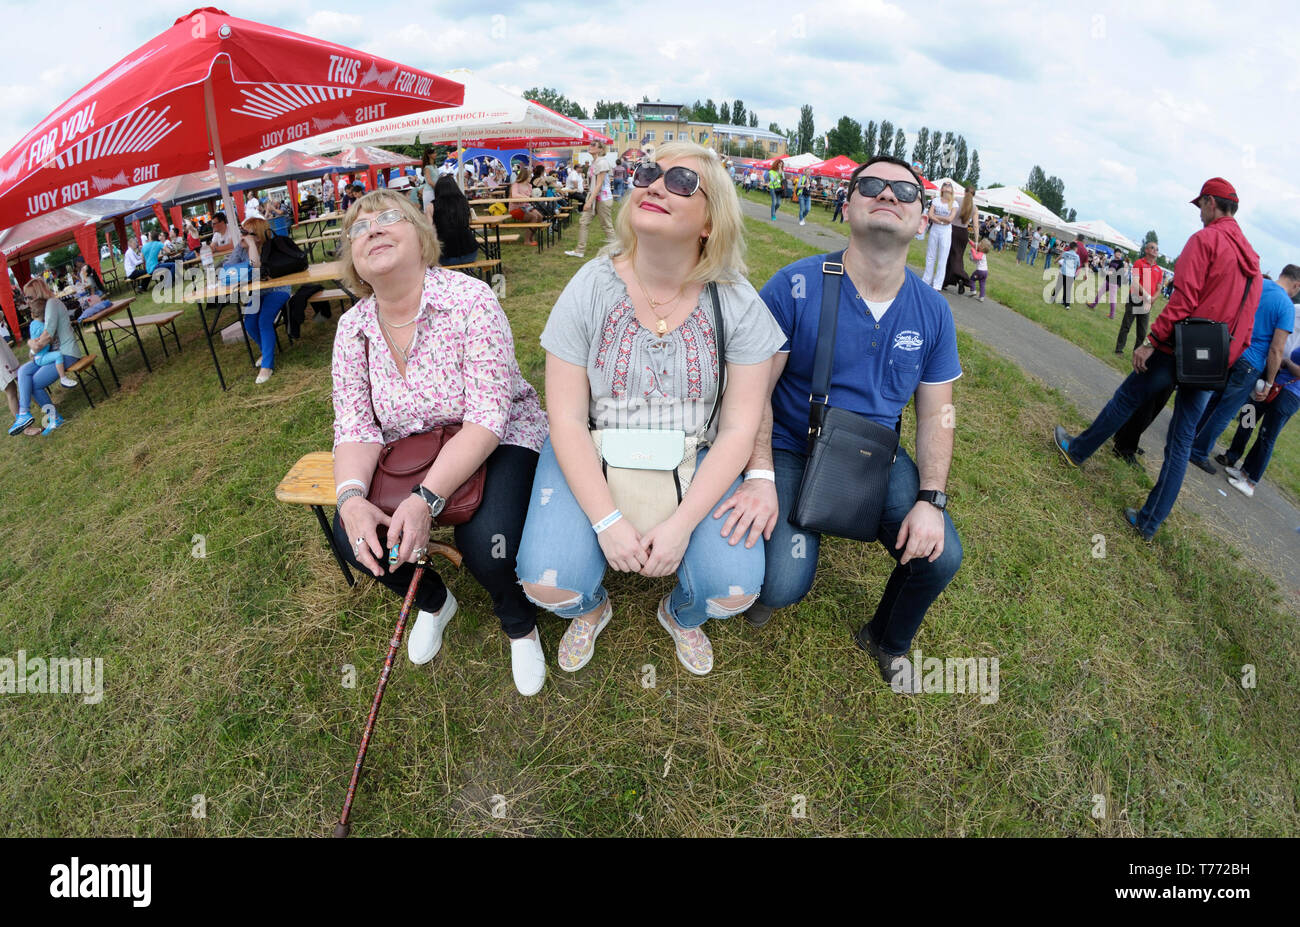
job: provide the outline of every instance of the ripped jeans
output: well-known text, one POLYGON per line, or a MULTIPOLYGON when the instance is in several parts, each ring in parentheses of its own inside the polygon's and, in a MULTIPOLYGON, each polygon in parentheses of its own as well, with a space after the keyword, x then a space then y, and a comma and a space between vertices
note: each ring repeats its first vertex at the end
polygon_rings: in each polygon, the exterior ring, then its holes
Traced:
MULTIPOLYGON (((537 586, 548 586, 571 593, 571 597, 559 603, 546 603, 529 596, 536 604, 568 619, 593 611, 609 597, 602 583, 607 566, 594 529, 570 490, 548 439, 540 454, 517 562, 520 581, 537 586)), ((719 534, 724 520, 711 517, 719 504, 739 488, 739 476, 692 533, 677 573, 678 582, 672 591, 668 606, 671 615, 681 628, 698 628, 710 618, 725 618, 744 612, 757 596, 762 583, 765 559, 762 539, 748 550, 742 543, 733 547, 719 534)), ((697 455, 697 468, 702 465, 708 448, 697 455)))

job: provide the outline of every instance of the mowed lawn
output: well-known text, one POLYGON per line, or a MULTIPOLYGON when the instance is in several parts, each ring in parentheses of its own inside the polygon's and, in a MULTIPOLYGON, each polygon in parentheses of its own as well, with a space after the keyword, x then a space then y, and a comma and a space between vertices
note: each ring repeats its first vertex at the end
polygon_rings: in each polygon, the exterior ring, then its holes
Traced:
MULTIPOLYGON (((483 593, 466 573, 445 572, 462 605, 438 658, 424 668, 397 661, 355 805, 353 835, 1283 835, 1296 833, 1300 680, 1296 623, 1251 568, 1178 508, 1153 545, 1139 542, 1118 516, 1150 479, 1103 454, 1085 471, 1066 470, 1043 437, 1053 420, 1079 425, 1095 410, 1075 410, 967 337, 961 337, 956 451, 949 488, 966 564, 924 622, 914 644, 928 656, 998 658, 1000 697, 987 705, 975 694, 895 696, 849 636, 872 612, 894 561, 879 547, 829 540, 811 596, 756 632, 741 619, 709 623, 717 668, 701 679, 682 670, 653 610, 670 581, 618 576, 609 582, 616 613, 588 667, 570 676, 552 662, 565 622, 547 615, 540 624, 552 672, 540 696, 523 700, 511 685, 508 648, 483 593), (1254 667, 1254 687, 1242 687, 1244 665, 1254 667)), ((335 322, 310 321, 267 385, 256 388, 243 345, 218 347, 233 389, 220 393, 193 308, 183 318, 184 355, 163 362, 155 339, 147 341, 156 370, 145 374, 135 346, 122 348, 123 387, 91 411, 77 392, 63 394, 67 425, 49 438, 0 441, 5 504, 0 512, 0 656, 102 657, 106 692, 97 706, 74 695, 0 695, 0 801, 9 835, 327 835, 336 819, 399 604, 372 581, 345 586, 309 510, 275 502, 273 488, 298 455, 331 446, 330 347, 335 322)), ((540 255, 507 245, 508 310, 525 376, 541 388, 544 358, 537 339, 555 297, 578 264, 557 248, 540 255)), ((765 222, 747 221, 753 283, 810 250, 765 222)), ((994 256, 994 287, 1013 277, 994 256)))
MULTIPOLYGON (((1126 350, 1121 356, 1114 353, 1123 313, 1123 301, 1117 299, 1115 320, 1110 319, 1108 298, 1100 300, 1096 309, 1087 309, 1086 302, 1097 297, 1099 282, 1096 274, 1089 272, 1088 280, 1077 288, 1068 312, 1059 304, 1049 302, 1058 274, 1055 262, 1048 273, 1043 271, 1044 257, 1040 253, 1033 268, 1016 262, 1016 248, 1010 247, 1001 252, 991 252, 989 259, 989 276, 986 288, 988 298, 1001 303, 1081 348, 1120 371, 1131 372, 1131 354, 1135 341, 1135 326, 1131 326, 1127 336, 1126 350)), ((1279 487, 1294 504, 1300 505, 1300 428, 1288 427, 1278 436, 1265 478, 1279 487)), ((808 221, 847 233, 847 224, 830 222, 831 211, 815 205, 808 221)), ((913 242, 909 252, 909 263, 920 273, 924 267, 926 242, 913 242)), ((1220 438, 1220 449, 1226 450, 1237 426, 1232 422, 1220 438)), ((1164 254, 1175 254, 1182 248, 1183 242, 1162 242, 1164 254)), ((747 197, 757 203, 768 204, 767 193, 750 192, 747 197)), ((1168 301, 1159 296, 1150 319, 1154 321, 1168 301)), ((797 204, 785 202, 781 208, 783 214, 797 215, 797 204)), ((973 269, 973 262, 966 256, 967 270, 973 269)), ((1279 268, 1265 269, 1275 274, 1279 268)), ((1095 414, 1098 410, 1083 410, 1095 414)))

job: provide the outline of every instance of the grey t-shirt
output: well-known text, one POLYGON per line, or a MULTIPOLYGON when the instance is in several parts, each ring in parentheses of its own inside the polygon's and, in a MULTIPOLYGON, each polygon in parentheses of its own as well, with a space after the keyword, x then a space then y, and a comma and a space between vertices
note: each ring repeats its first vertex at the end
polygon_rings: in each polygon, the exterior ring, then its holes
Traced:
MULTIPOLYGON (((707 445, 715 439, 717 422, 705 433, 718 383, 718 363, 711 302, 707 287, 702 290, 699 302, 687 320, 661 339, 638 322, 626 287, 606 255, 585 264, 568 283, 554 306, 540 339, 542 346, 557 358, 587 368, 591 393, 588 413, 598 428, 682 429, 707 445)), ((726 362, 739 365, 758 364, 772 357, 786 340, 763 301, 747 281, 717 286, 724 328, 726 362)))
POLYGON ((50 299, 46 302, 44 323, 46 332, 50 333, 52 346, 66 356, 79 358, 83 355, 66 307, 59 299, 50 299))

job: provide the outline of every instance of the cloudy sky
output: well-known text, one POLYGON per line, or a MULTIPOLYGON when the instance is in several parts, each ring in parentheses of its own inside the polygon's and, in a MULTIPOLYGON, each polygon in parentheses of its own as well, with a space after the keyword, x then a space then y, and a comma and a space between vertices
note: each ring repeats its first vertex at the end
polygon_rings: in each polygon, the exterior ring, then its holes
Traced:
MULTIPOLYGON (((895 4, 879 0, 733 4, 729 12, 708 4, 667 0, 652 4, 501 1, 339 4, 329 0, 237 0, 221 5, 229 13, 340 42, 435 72, 464 66, 512 91, 549 85, 589 108, 597 99, 742 100, 761 120, 793 128, 803 103, 812 104, 819 134, 847 114, 863 123, 888 119, 907 132, 909 153, 921 125, 961 133, 981 155, 981 184, 1023 185, 1035 163, 1064 180, 1066 202, 1082 220, 1105 219, 1135 240, 1154 227, 1166 253, 1176 254, 1200 223, 1189 201, 1208 176, 1223 175, 1235 185, 1243 203, 1238 218, 1271 274, 1300 259, 1300 127, 1300 28, 1291 5, 1279 2, 1081 3, 984 2, 895 4)), ((12 37, 0 67, 0 151, 9 148, 33 125, 94 77, 189 10, 180 5, 162 12, 157 2, 61 0, 54 4, 7 0, 6 26, 12 37)))

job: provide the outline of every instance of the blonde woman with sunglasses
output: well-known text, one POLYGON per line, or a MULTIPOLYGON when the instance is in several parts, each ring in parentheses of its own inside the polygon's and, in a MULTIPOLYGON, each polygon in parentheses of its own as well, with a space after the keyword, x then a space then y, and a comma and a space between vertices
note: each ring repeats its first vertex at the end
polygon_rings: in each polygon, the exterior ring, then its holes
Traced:
POLYGON ((657 619, 671 637, 678 659, 689 672, 702 676, 713 668, 713 648, 702 628, 707 620, 741 614, 756 599, 763 577, 763 543, 729 545, 712 514, 718 502, 737 487, 759 427, 772 357, 784 341, 775 322, 745 277, 741 216, 736 191, 715 155, 694 143, 672 142, 659 148, 656 162, 644 162, 633 172, 631 191, 618 216, 615 240, 573 277, 557 301, 540 340, 547 353, 547 396, 551 438, 541 451, 517 568, 526 595, 539 605, 571 621, 557 651, 560 668, 574 673, 593 657, 595 638, 613 617, 612 604, 602 582, 607 568, 654 578, 676 573, 678 583, 657 604, 657 619), (666 498, 668 516, 656 523, 620 510, 610 485, 609 455, 595 450, 592 428, 600 430, 603 450, 616 438, 627 448, 645 447, 628 455, 653 457, 657 440, 676 442, 666 456, 696 466, 683 494, 666 498), (722 321, 723 362, 718 355, 718 316, 722 321))

